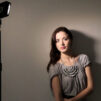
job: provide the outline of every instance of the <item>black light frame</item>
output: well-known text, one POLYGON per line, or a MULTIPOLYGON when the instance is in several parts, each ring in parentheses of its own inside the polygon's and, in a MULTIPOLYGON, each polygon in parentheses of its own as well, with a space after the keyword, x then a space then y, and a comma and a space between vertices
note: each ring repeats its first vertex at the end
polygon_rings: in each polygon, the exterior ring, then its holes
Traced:
POLYGON ((1 76, 2 70, 2 66, 1 53, 1 30, 2 20, 1 19, 5 18, 5 17, 9 16, 11 4, 9 1, 5 1, 1 3, 0 2, 0 101, 1 101, 1 86, 2 88, 1 82, 1 78, 2 74, 1 76))

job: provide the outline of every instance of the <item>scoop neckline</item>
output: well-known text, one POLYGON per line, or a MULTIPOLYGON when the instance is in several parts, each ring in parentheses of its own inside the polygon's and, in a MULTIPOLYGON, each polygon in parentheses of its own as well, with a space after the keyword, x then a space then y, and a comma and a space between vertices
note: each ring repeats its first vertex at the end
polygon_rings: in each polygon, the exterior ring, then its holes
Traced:
POLYGON ((80 55, 78 55, 78 59, 77 60, 74 64, 69 66, 70 65, 66 65, 62 63, 58 62, 57 63, 66 67, 72 67, 76 65, 79 61, 80 55))

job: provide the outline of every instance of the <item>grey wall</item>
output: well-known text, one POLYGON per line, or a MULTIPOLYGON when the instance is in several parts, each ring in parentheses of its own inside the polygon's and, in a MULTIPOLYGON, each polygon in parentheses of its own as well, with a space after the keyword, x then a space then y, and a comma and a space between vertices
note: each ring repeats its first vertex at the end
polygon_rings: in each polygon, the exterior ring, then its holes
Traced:
MULTIPOLYGON (((95 89, 93 94, 88 97, 88 101, 100 101, 101 99, 101 95, 100 97, 101 91, 101 86, 100 88, 101 82, 100 78, 101 74, 101 39, 101 34, 100 36, 101 30, 101 0, 11 0, 12 4, 11 9, 10 16, 2 20, 1 32, 2 36, 2 63, 3 67, 2 74, 2 101, 52 101, 54 100, 50 91, 49 84, 49 80, 48 75, 46 71, 46 67, 49 59, 50 44, 50 40, 51 34, 56 27, 61 26, 65 26, 72 30, 73 34, 75 37, 75 42, 74 49, 81 53, 83 52, 88 54, 93 63, 92 69, 94 78, 95 89)), ((0 0, 0 2, 4 1, 5 0, 0 0)))

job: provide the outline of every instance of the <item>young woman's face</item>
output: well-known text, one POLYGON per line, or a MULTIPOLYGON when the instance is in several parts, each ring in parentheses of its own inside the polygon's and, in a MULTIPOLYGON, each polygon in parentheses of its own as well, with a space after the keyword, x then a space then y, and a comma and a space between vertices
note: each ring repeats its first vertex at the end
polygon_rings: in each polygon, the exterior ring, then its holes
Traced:
POLYGON ((61 31, 57 33, 56 36, 56 45, 57 49, 61 52, 67 52, 69 50, 70 44, 71 41, 66 33, 62 31, 61 31))

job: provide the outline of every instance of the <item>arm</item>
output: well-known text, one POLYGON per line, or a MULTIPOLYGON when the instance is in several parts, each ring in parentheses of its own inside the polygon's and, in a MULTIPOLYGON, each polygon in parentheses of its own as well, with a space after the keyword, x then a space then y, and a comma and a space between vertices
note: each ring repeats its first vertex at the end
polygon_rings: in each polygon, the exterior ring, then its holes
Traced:
POLYGON ((88 95, 93 89, 93 80, 91 72, 90 65, 89 65, 85 67, 85 70, 87 78, 87 88, 86 88, 79 93, 78 95, 72 98, 71 97, 71 101, 78 101, 88 95))
POLYGON ((56 101, 63 101, 62 93, 61 92, 60 81, 58 76, 55 76, 52 80, 52 87, 55 98, 56 101))

